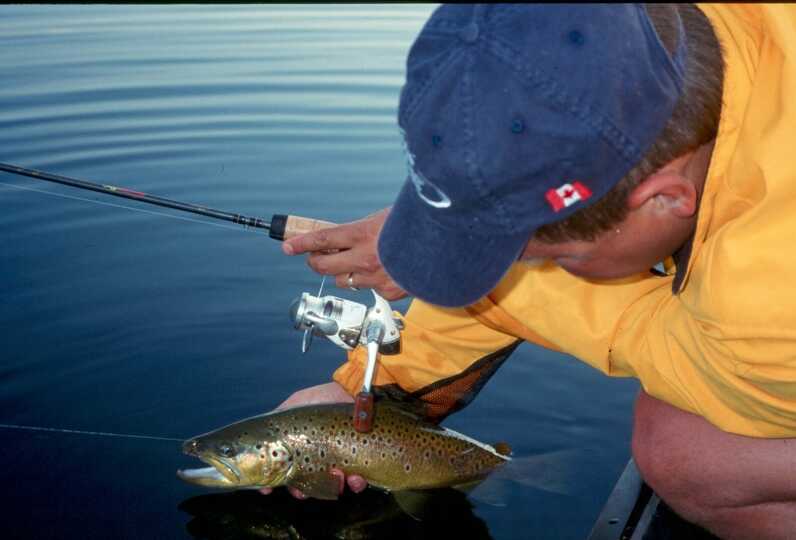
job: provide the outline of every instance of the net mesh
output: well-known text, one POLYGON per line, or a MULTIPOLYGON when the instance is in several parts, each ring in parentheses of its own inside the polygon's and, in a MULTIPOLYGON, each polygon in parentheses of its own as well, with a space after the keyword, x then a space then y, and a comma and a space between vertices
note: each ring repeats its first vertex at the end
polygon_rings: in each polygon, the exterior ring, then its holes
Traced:
POLYGON ((374 392, 378 398, 401 402, 418 414, 433 422, 438 423, 451 414, 467 406, 522 341, 518 340, 510 345, 476 361, 460 373, 442 380, 410 393, 394 384, 375 387, 374 392))

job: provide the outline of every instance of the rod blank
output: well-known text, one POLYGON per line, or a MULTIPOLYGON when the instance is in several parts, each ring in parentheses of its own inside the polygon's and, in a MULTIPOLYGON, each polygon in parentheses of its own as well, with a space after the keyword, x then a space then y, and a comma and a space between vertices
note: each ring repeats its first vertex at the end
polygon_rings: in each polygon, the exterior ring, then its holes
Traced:
POLYGON ((249 217, 236 213, 222 211, 194 204, 177 201, 122 187, 95 183, 27 168, 20 167, 10 164, 0 163, 0 171, 11 173, 70 186, 164 207, 192 213, 216 219, 227 221, 249 227, 270 230, 271 223, 258 217, 249 217))

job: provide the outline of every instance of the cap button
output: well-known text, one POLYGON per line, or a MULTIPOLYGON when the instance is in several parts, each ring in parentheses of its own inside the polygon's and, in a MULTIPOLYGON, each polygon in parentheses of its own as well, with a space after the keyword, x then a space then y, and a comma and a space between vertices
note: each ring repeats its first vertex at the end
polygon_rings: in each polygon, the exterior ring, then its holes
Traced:
POLYGON ((459 31, 459 38, 466 43, 473 43, 478 39, 479 35, 479 29, 476 23, 470 23, 459 31))

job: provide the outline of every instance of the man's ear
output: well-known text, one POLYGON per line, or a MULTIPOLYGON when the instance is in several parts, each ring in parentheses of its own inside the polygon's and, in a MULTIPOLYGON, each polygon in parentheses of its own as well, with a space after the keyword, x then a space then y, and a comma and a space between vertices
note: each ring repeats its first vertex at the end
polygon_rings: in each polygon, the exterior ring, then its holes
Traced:
POLYGON ((694 215, 698 207, 698 193, 692 181, 674 170, 655 172, 637 185, 630 193, 627 200, 628 208, 633 211, 647 204, 651 204, 650 208, 656 211, 672 211, 676 217, 688 218, 694 215))

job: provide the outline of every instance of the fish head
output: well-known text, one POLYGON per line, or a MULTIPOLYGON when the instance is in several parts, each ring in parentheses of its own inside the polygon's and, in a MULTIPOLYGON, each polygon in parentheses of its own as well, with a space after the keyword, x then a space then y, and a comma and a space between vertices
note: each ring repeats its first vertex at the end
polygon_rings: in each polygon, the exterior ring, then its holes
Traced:
POLYGON ((189 439, 183 445, 183 452, 201 460, 211 466, 206 468, 181 470, 177 471, 179 477, 188 482, 209 487, 232 488, 261 487, 274 487, 282 485, 291 472, 293 464, 293 457, 288 445, 276 438, 275 434, 249 429, 242 429, 235 424, 225 428, 189 439))

